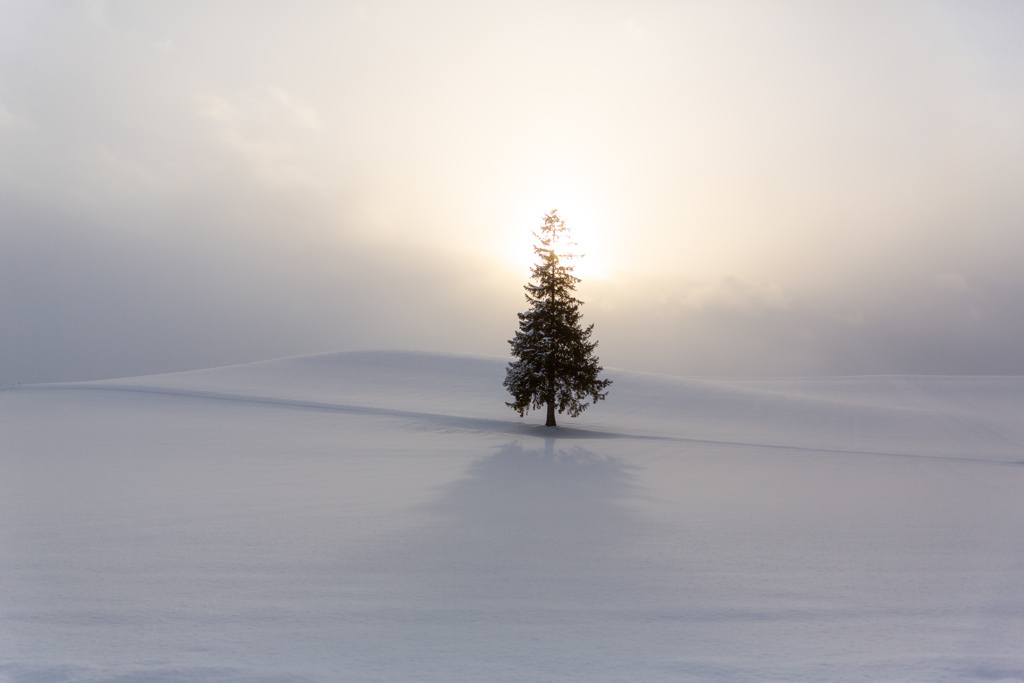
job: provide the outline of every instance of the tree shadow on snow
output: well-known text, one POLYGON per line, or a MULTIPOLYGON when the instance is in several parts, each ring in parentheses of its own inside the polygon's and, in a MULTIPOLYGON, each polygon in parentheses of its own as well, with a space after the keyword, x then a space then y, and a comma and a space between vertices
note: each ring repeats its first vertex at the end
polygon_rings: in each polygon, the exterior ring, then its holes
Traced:
POLYGON ((635 488, 629 467, 619 459, 600 455, 579 446, 558 447, 555 438, 546 438, 544 449, 531 449, 514 442, 498 447, 497 451, 471 465, 465 477, 443 488, 439 499, 425 507, 437 522, 421 543, 414 544, 419 565, 432 577, 431 581, 453 581, 452 590, 462 597, 503 595, 535 598, 548 590, 562 601, 573 592, 589 592, 604 574, 617 574, 616 549, 633 536, 640 521, 622 504, 635 488))
POLYGON ((647 522, 625 505, 636 489, 630 467, 620 460, 573 445, 563 448, 551 437, 539 448, 529 448, 538 441, 512 442, 499 447, 472 464, 461 479, 439 488, 437 499, 418 508, 420 524, 379 546, 361 567, 366 573, 339 577, 344 583, 361 574, 370 588, 358 602, 358 632, 348 631, 345 648, 370 663, 403 651, 415 661, 416 676, 390 676, 423 680, 491 680, 523 668, 550 672, 577 655, 587 661, 598 656, 601 646, 615 647, 619 633, 581 616, 629 611, 636 602, 638 588, 631 556, 635 539, 643 534, 647 522), (587 629, 603 630, 600 637, 587 629))

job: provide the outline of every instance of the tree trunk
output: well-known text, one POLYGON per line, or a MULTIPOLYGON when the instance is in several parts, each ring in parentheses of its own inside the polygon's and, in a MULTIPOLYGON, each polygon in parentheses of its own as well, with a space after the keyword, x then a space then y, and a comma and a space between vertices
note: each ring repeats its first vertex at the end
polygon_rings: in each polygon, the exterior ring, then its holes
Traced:
POLYGON ((547 403, 547 418, 545 426, 550 427, 556 427, 555 411, 555 407, 554 402, 549 400, 547 403))

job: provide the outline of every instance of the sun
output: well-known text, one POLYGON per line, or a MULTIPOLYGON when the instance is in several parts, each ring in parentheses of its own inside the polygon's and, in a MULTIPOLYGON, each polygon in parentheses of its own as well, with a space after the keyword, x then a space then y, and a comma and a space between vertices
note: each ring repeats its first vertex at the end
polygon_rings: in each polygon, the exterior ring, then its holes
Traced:
POLYGON ((523 205, 517 222, 515 244, 509 244, 511 260, 526 269, 536 261, 533 245, 536 241, 532 234, 540 227, 546 214, 555 209, 570 231, 570 241, 576 244, 570 250, 579 257, 573 263, 575 274, 582 279, 605 279, 609 274, 605 237, 602 224, 585 203, 566 194, 548 194, 523 205))
POLYGON ((535 260, 533 232, 539 229, 547 213, 555 209, 569 229, 574 253, 581 256, 573 262, 575 274, 583 280, 608 279, 614 270, 615 250, 612 244, 615 189, 601 171, 601 165, 582 153, 574 154, 556 141, 538 142, 521 150, 517 160, 509 165, 505 179, 500 183, 495 205, 502 215, 500 233, 493 244, 500 252, 502 260, 520 272, 528 273, 535 260))
POLYGON ((570 231, 570 241, 575 245, 568 249, 579 257, 574 262, 575 273, 582 278, 603 278, 606 274, 604 266, 604 241, 600 223, 584 203, 563 197, 549 199, 547 204, 549 208, 541 212, 533 211, 541 217, 550 210, 555 209, 570 231))

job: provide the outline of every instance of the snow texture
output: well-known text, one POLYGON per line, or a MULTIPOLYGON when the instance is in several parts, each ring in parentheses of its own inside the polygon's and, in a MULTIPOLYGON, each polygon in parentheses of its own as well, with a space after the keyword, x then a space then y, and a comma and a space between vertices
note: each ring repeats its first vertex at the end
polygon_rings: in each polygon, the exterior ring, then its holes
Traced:
POLYGON ((1024 377, 869 377, 816 379, 696 380, 614 371, 610 398, 556 432, 510 413, 501 384, 507 362, 493 358, 384 352, 332 354, 179 374, 90 383, 9 387, 0 390, 0 681, 60 683, 390 681, 1024 681, 1024 377))

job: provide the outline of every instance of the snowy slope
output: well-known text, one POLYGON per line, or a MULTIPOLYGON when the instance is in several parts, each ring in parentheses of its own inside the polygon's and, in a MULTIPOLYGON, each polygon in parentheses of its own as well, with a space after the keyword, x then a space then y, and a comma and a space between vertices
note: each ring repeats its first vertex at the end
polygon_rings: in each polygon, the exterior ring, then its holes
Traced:
POLYGON ((684 379, 613 370, 610 399, 552 432, 537 414, 521 420, 505 407, 500 358, 366 351, 321 355, 194 372, 87 383, 0 389, 0 681, 49 681, 622 680, 1024 680, 1024 377, 882 377, 738 380, 684 379))
MULTIPOLYGON (((817 448, 858 449, 972 456, 981 447, 987 455, 1014 459, 1024 444, 1024 377, 872 377, 729 380, 688 379, 612 370, 616 388, 614 400, 591 409, 578 419, 561 421, 566 426, 638 436, 655 436, 817 448)), ((484 428, 522 433, 522 424, 503 403, 509 398, 502 388, 505 361, 489 357, 377 352, 362 352, 309 356, 224 368, 85 384, 91 388, 104 386, 276 402, 324 403, 323 409, 416 413, 440 423, 453 420, 467 427, 472 423, 461 418, 500 421, 503 425, 487 423, 484 428)))

